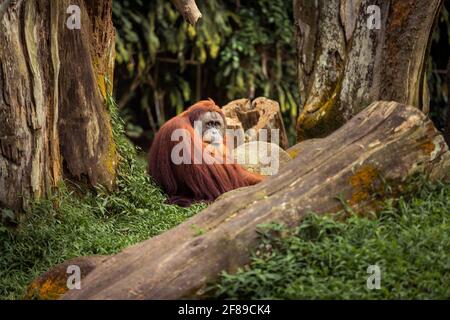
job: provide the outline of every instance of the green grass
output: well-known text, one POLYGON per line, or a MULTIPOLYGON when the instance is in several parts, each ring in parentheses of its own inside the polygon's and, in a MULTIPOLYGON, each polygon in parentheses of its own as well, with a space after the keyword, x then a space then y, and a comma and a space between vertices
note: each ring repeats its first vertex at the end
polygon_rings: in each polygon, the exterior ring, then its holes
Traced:
MULTIPOLYGON (((400 298, 450 298, 450 221, 450 184, 438 184, 423 183, 420 189, 410 200, 387 201, 384 209, 378 214, 379 218, 373 220, 352 216, 344 222, 335 221, 328 217, 308 216, 299 228, 288 230, 278 225, 265 226, 262 230, 262 240, 260 248, 254 254, 250 265, 234 275, 222 274, 219 282, 209 288, 217 298, 335 299, 400 298), (375 264, 381 267, 381 290, 367 290, 367 266, 375 264)), ((23 297, 27 286, 33 279, 53 266, 68 259, 81 256, 113 254, 125 247, 154 236, 179 224, 199 211, 204 205, 182 208, 164 204, 165 198, 161 192, 150 180, 145 171, 145 161, 137 159, 136 151, 123 136, 123 124, 118 117, 114 103, 111 98, 108 102, 114 124, 113 132, 121 159, 118 173, 117 188, 112 194, 101 188, 87 191, 70 183, 62 184, 57 193, 48 199, 35 202, 18 228, 12 231, 0 224, 0 299, 19 299, 23 297)), ((205 231, 198 229, 199 235, 205 231)))
POLYGON ((123 135, 123 124, 117 115, 113 99, 108 101, 114 125, 113 132, 120 156, 120 164, 118 170, 117 189, 110 193, 100 187, 93 190, 83 190, 72 183, 62 184, 57 192, 48 199, 35 202, 16 230, 8 229, 0 224, 0 299, 19 299, 23 297, 27 286, 33 279, 53 266, 70 258, 88 255, 103 255, 116 253, 123 248, 161 233, 179 224, 199 211, 205 205, 198 205, 186 208, 164 204, 165 197, 146 174, 146 162, 138 157, 135 149, 123 135))
POLYGON ((23 297, 26 287, 34 278, 58 263, 70 258, 87 255, 115 253, 127 246, 149 238, 177 225, 200 210, 201 206, 195 206, 187 209, 164 204, 165 198, 162 194, 150 181, 145 172, 145 164, 140 161, 134 161, 128 164, 132 174, 120 176, 118 190, 109 194, 100 189, 91 191, 81 196, 64 186, 52 198, 35 203, 26 220, 21 224, 19 229, 12 232, 0 225, 0 299, 17 299, 23 297))
POLYGON ((233 275, 222 273, 220 281, 209 288, 217 298, 262 299, 270 298, 277 299, 450 299, 450 184, 435 184, 425 183, 412 199, 401 198, 395 204, 391 201, 387 201, 385 207, 378 215, 379 219, 370 219, 352 216, 344 222, 339 222, 328 217, 308 216, 301 226, 295 229, 288 230, 278 225, 265 226, 262 230, 262 245, 253 255, 250 265, 233 275), (381 289, 367 290, 368 265, 378 265, 381 269, 381 289))

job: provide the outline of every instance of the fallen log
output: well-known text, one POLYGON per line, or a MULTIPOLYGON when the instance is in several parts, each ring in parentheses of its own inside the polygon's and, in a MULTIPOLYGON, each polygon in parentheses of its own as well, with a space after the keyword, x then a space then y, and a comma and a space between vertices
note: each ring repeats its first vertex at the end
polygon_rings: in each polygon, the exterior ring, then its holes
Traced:
POLYGON ((322 147, 322 139, 320 138, 316 138, 314 139, 310 139, 302 141, 302 143, 298 143, 295 145, 287 149, 286 151, 291 158, 295 158, 299 156, 303 156, 303 153, 308 150, 311 150, 320 151, 322 147))
POLYGON ((376 102, 354 117, 340 129, 320 141, 320 148, 307 149, 281 169, 279 174, 268 178, 258 185, 234 191, 222 197, 203 211, 177 227, 153 238, 128 248, 102 262, 82 282, 82 289, 68 291, 62 299, 172 299, 201 297, 206 283, 215 280, 222 270, 232 272, 248 263, 251 251, 258 246, 257 227, 262 223, 279 222, 291 226, 297 226, 308 212, 320 214, 336 212, 343 209, 342 201, 337 201, 336 196, 347 201, 349 206, 358 212, 376 208, 383 196, 385 182, 400 193, 409 178, 419 173, 425 174, 432 179, 450 178, 450 153, 446 144, 429 119, 417 109, 393 102, 376 102))

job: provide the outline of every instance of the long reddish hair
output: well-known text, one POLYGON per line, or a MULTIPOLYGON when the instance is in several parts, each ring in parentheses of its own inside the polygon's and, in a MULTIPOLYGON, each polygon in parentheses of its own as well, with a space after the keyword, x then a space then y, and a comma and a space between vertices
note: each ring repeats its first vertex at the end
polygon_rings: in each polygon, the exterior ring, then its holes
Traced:
MULTIPOLYGON (((262 177, 247 171, 237 164, 228 162, 220 163, 211 155, 203 151, 205 147, 204 142, 195 139, 201 139, 194 131, 193 124, 195 120, 199 119, 200 115, 206 112, 218 112, 225 121, 225 115, 212 99, 200 101, 167 122, 160 128, 154 140, 149 153, 149 173, 157 183, 170 197, 170 201, 183 205, 202 200, 211 201, 215 199, 220 195, 228 191, 241 187, 252 185, 261 181, 262 177), (174 164, 171 158, 172 148, 181 142, 170 140, 175 129, 185 129, 190 137, 190 148, 185 148, 190 151, 190 164, 174 164), (195 154, 201 154, 203 158, 200 164, 196 164, 195 154)), ((224 141, 225 158, 228 155, 224 141)))

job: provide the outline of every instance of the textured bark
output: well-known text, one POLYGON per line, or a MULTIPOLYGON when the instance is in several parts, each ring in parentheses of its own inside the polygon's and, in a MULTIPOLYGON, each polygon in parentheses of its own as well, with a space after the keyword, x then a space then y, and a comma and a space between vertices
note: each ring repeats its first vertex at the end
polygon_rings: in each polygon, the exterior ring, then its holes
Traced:
POLYGON ((222 108, 227 120, 227 128, 239 132, 235 137, 235 142, 234 146, 237 147, 244 142, 259 141, 266 141, 278 144, 281 148, 285 149, 289 148, 289 144, 282 116, 278 102, 260 96, 252 101, 248 99, 239 99, 230 102, 222 108), (278 130, 278 142, 274 136, 272 142, 271 130, 278 130), (267 136, 261 137, 259 133, 261 129, 266 129, 267 136))
POLYGON ((66 172, 70 176, 93 185, 100 183, 110 188, 113 186, 115 174, 116 158, 115 146, 113 142, 109 115, 102 96, 105 92, 104 78, 113 75, 111 70, 114 46, 114 34, 111 21, 111 0, 97 1, 83 1, 63 0, 58 2, 58 7, 65 11, 70 4, 78 4, 82 10, 82 29, 78 31, 66 29, 64 25, 59 32, 60 64, 59 84, 60 102, 60 114, 59 123, 61 151, 66 172), (98 15, 91 18, 89 13, 98 15))
POLYGON ((17 0, 3 2, 0 15, 0 207, 8 207, 18 211, 26 208, 28 199, 39 198, 56 186, 63 176, 80 179, 92 185, 99 183, 111 187, 115 176, 116 156, 108 111, 104 103, 101 86, 104 76, 112 77, 114 50, 114 33, 111 21, 111 0, 91 1, 48 0, 34 1, 17 0), (70 5, 78 5, 81 9, 81 30, 71 30, 66 27, 66 19, 70 16, 65 12, 70 5))
POLYGON ((448 146, 450 146, 450 57, 449 59, 447 69, 447 85, 448 101, 447 114, 446 125, 444 135, 446 141, 448 146))
POLYGON ((377 100, 393 100, 420 108, 426 114, 429 108, 429 100, 424 66, 434 24, 443 2, 442 0, 364 0, 308 1, 294 0, 294 9, 298 56, 299 84, 301 93, 303 109, 298 119, 297 130, 297 137, 299 141, 306 139, 326 136, 359 112, 370 103, 377 100), (368 11, 370 5, 377 5, 381 10, 380 30, 368 28, 372 11, 368 11))
POLYGON ((250 253, 259 243, 257 231, 258 225, 273 222, 280 222, 290 226, 297 226, 308 212, 322 214, 336 212, 343 209, 343 204, 335 198, 340 195, 356 211, 362 212, 378 207, 386 193, 386 182, 393 192, 401 192, 407 179, 418 173, 425 173, 432 179, 450 177, 450 153, 446 144, 429 119, 416 108, 392 102, 378 102, 371 105, 333 134, 315 143, 315 147, 304 149, 303 153, 285 166, 280 173, 255 186, 235 190, 223 196, 203 211, 177 227, 153 238, 128 248, 116 255, 112 256, 96 267, 83 281, 81 290, 73 290, 64 294, 63 299, 163 299, 196 298, 202 296, 205 284, 215 279, 222 270, 233 272, 249 262, 250 253))
POLYGON ((293 159, 299 156, 303 156, 304 153, 311 149, 314 150, 319 151, 323 143, 323 139, 317 138, 315 139, 309 139, 295 145, 286 150, 289 156, 293 159))
POLYGON ((68 276, 68 268, 71 266, 75 266, 79 267, 81 281, 98 266, 106 260, 108 256, 86 256, 69 260, 68 260, 56 266, 44 273, 34 280, 28 287, 24 298, 28 300, 32 299, 39 300, 54 300, 60 298, 68 290, 67 286, 68 276))
POLYGON ((202 15, 197 6, 195 0, 172 0, 173 5, 174 4, 177 9, 190 24, 193 25, 202 17, 202 15))

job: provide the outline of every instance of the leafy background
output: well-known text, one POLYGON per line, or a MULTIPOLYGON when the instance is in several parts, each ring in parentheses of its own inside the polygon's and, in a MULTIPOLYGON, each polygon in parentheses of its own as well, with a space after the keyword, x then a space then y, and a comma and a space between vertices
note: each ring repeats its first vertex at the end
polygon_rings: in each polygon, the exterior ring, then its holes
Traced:
MULTIPOLYGON (((117 54, 115 88, 118 105, 127 124, 127 135, 146 150, 154 134, 162 123, 199 99, 211 97, 221 106, 231 100, 246 97, 267 96, 279 101, 287 124, 293 123, 296 118, 300 99, 297 87, 292 5, 291 1, 276 0, 248 1, 199 1, 198 5, 204 15, 195 28, 184 22, 180 15, 169 1, 161 0, 150 1, 114 1, 114 22, 117 29, 117 54)), ((290 136, 295 137, 294 126, 290 126, 290 136)))
MULTIPOLYGON (((299 111, 300 99, 296 76, 296 60, 292 0, 263 0, 257 1, 219 0, 197 1, 203 16, 195 28, 185 23, 170 1, 162 0, 145 1, 141 0, 113 1, 114 22, 117 29, 117 54, 115 84, 115 92, 121 115, 125 120, 127 135, 144 150, 148 148, 155 133, 162 123, 199 99, 211 97, 221 106, 231 100, 246 97, 254 98, 262 95, 279 101, 291 143, 295 143, 295 121, 299 111)), ((435 31, 428 61, 428 72, 431 100, 431 117, 439 128, 443 128, 447 99, 447 85, 445 81, 445 70, 449 55, 450 28, 449 17, 450 3, 446 2, 435 31)))
MULTIPOLYGON (((152 182, 146 172, 146 163, 137 153, 124 134, 145 150, 148 146, 154 133, 163 122, 200 98, 211 96, 220 104, 236 98, 264 95, 280 102, 291 139, 295 139, 293 129, 300 99, 297 89, 291 1, 272 0, 250 1, 199 1, 204 17, 195 29, 186 24, 168 1, 161 0, 145 1, 114 1, 114 16, 117 32, 116 96, 119 106, 108 96, 107 103, 112 115, 114 136, 121 159, 118 174, 118 187, 113 193, 100 188, 87 190, 67 182, 51 198, 33 203, 27 218, 14 230, 0 222, 0 299, 22 299, 31 281, 51 267, 68 259, 85 255, 116 253, 125 247, 156 235, 177 225, 201 210, 204 205, 183 208, 164 204, 165 196, 152 182)), ((252 262, 234 275, 223 273, 217 283, 210 284, 210 296, 223 298, 356 299, 388 298, 403 299, 446 299, 450 298, 449 219, 450 184, 431 184, 418 181, 419 188, 411 191, 409 196, 397 200, 387 199, 378 219, 351 218, 345 223, 324 217, 309 217, 298 229, 286 230, 274 225, 269 232, 263 232, 261 246, 252 256, 252 262), (380 264, 383 273, 381 290, 370 291, 366 289, 367 264, 380 264)), ((434 35, 428 66, 429 81, 432 100, 431 117, 441 127, 447 99, 444 72, 449 54, 449 4, 447 0, 434 35)))

